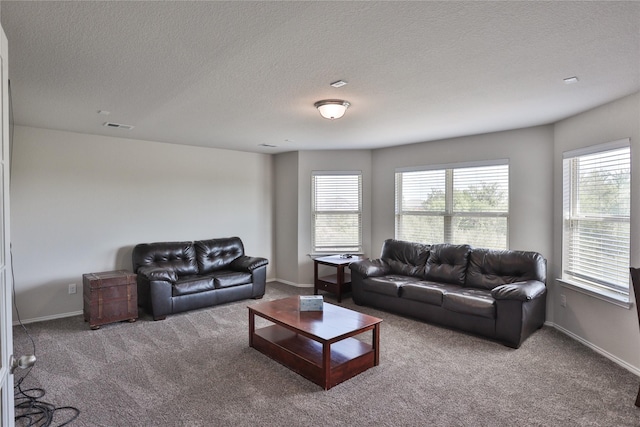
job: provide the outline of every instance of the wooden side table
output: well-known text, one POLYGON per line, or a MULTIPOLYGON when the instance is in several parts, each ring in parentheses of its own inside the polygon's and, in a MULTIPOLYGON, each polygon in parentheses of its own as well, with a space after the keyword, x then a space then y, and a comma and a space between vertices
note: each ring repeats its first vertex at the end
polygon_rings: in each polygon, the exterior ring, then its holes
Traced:
POLYGON ((84 320, 89 323, 91 329, 99 329, 101 325, 126 320, 130 322, 135 322, 138 316, 136 275, 125 270, 83 274, 83 284, 84 320))
POLYGON ((328 291, 337 295, 337 302, 341 302, 342 294, 351 290, 351 283, 350 274, 344 272, 345 267, 352 262, 363 258, 357 255, 352 255, 349 259, 339 255, 333 255, 331 256, 320 257, 314 259, 314 295, 318 295, 318 290, 328 291), (335 275, 326 276, 322 277, 318 277, 318 265, 326 265, 336 267, 337 271, 335 275))

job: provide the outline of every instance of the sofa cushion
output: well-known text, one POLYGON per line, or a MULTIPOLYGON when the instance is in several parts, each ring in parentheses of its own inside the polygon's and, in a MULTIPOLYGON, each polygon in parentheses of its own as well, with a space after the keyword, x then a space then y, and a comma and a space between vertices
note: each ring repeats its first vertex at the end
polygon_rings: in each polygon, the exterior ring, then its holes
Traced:
POLYGON ((469 245, 436 244, 431 246, 428 260, 426 265, 425 278, 430 281, 453 284, 462 286, 465 282, 465 277, 468 261, 469 254, 471 250, 469 245))
POLYGON ((391 273, 399 275, 414 276, 422 276, 424 273, 425 264, 429 255, 429 245, 392 239, 387 239, 383 244, 381 258, 389 267, 391 273))
POLYGON ((220 270, 210 274, 214 281, 214 285, 216 289, 229 287, 238 285, 247 284, 252 282, 252 274, 247 272, 242 272, 227 270, 220 270))
POLYGON ((242 241, 239 237, 232 237, 228 238, 223 238, 195 241, 195 247, 198 267, 201 274, 207 274, 217 270, 225 269, 234 260, 244 255, 244 249, 242 241))
POLYGON ((196 260, 196 252, 192 242, 156 242, 158 243, 137 244, 133 251, 133 262, 134 272, 143 266, 158 267, 172 270, 179 276, 185 276, 198 274, 198 266, 196 260))
POLYGON ((474 248, 470 254, 465 286, 486 289, 492 289, 500 285, 533 280, 546 282, 546 261, 539 253, 535 252, 501 250, 481 249, 474 248))
POLYGON ((422 281, 404 284, 401 288, 401 297, 406 299, 423 302, 434 305, 442 306, 443 296, 447 291, 452 291, 461 289, 461 287, 457 285, 422 281))
POLYGON ((172 296, 179 296, 197 293, 214 289, 214 281, 212 277, 194 276, 187 276, 179 279, 172 287, 172 296))
POLYGON ((370 277, 363 280, 362 285, 363 290, 370 292, 397 297, 400 297, 400 288, 405 284, 419 281, 420 279, 412 276, 388 275, 387 276, 377 277, 370 277))
POLYGON ((462 288, 458 290, 446 292, 443 297, 443 302, 442 307, 449 310, 460 313, 488 318, 495 319, 495 301, 489 290, 466 288, 462 288))

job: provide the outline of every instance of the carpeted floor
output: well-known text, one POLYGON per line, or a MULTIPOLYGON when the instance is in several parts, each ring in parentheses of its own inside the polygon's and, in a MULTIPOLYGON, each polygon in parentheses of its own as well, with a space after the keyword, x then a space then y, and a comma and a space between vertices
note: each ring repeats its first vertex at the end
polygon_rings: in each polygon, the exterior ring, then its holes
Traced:
MULTIPOLYGON (((157 323, 145 315, 138 322, 110 324, 92 332, 80 316, 26 325, 36 344, 37 363, 23 383, 22 388, 41 387, 47 390, 43 400, 58 406, 75 406, 82 412, 72 426, 487 426, 640 426, 640 409, 634 406, 640 378, 550 327, 541 328, 516 351, 487 340, 354 304, 346 297, 341 305, 383 318, 381 333, 381 364, 327 391, 248 347, 248 305, 258 302, 251 300, 175 315, 157 323)), ((312 291, 269 282, 265 298, 270 300, 312 291)), ((31 354, 30 342, 21 327, 14 327, 14 354, 31 354)), ((64 411, 55 416, 58 424, 64 420, 64 411)), ((335 303, 335 297, 325 294, 325 302, 335 303)), ((18 371, 16 380, 27 372, 18 371)))

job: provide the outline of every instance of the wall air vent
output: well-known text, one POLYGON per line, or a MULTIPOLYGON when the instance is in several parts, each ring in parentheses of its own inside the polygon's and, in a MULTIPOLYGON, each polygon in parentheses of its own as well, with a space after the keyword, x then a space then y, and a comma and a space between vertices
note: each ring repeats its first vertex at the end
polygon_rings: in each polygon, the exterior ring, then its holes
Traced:
POLYGON ((134 126, 116 123, 110 122, 105 122, 103 125, 106 127, 112 128, 116 128, 121 129, 130 130, 134 128, 134 126))

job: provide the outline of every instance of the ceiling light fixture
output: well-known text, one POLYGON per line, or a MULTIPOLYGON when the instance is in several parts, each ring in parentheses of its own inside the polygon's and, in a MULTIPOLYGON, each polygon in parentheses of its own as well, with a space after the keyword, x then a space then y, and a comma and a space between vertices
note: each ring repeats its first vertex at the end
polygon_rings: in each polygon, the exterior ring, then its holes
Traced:
POLYGON ((330 99, 328 100, 322 100, 315 103, 314 105, 319 111, 322 117, 332 120, 341 118, 345 113, 347 109, 351 104, 347 101, 335 99, 330 99))
POLYGON ((564 83, 567 84, 573 84, 578 82, 579 81, 577 77, 575 76, 571 76, 573 77, 568 77, 563 79, 564 83))

